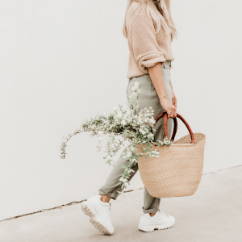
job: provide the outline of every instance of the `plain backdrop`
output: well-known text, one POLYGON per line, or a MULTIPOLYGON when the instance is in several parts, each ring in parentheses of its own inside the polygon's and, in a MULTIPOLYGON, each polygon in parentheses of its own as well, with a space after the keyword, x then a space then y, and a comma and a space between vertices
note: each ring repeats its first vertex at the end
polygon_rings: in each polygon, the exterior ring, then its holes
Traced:
MULTIPOLYGON (((78 127, 84 119, 109 111, 119 104, 126 104, 126 96, 128 52, 127 43, 121 32, 126 0, 87 1, 73 0, 0 0, 0 109, 1 113, 0 126, 0 147, 1 151, 0 188, 1 193, 0 219, 62 204, 75 200, 80 200, 94 194, 103 183, 111 167, 105 164, 97 150, 95 138, 85 134, 74 137, 67 148, 68 154, 67 159, 63 160, 59 158, 59 148, 64 137, 78 127)), ((178 112, 186 118, 195 132, 204 132, 207 136, 205 155, 204 172, 209 172, 242 164, 241 144, 242 118, 240 105, 242 101, 241 88, 242 33, 239 24, 242 20, 241 10, 242 2, 238 0, 221 0, 185 1, 173 0, 172 10, 178 31, 178 37, 173 44, 174 59, 172 77, 178 100, 178 112)), ((137 173, 130 185, 135 188, 143 186, 137 173)), ((186 134, 186 130, 180 125, 178 137, 186 134)))

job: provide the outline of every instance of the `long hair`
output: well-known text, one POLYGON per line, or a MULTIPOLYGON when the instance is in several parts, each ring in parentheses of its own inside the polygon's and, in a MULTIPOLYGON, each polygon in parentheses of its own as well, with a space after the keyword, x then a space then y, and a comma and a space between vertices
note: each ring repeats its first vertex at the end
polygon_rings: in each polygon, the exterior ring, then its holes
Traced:
POLYGON ((171 14, 170 7, 170 0, 128 0, 128 1, 124 17, 123 30, 123 34, 127 39, 127 34, 126 17, 128 12, 130 11, 134 11, 142 7, 144 7, 148 15, 150 15, 153 21, 156 33, 157 33, 163 28, 166 32, 171 34, 173 40, 176 35, 176 28, 171 14))

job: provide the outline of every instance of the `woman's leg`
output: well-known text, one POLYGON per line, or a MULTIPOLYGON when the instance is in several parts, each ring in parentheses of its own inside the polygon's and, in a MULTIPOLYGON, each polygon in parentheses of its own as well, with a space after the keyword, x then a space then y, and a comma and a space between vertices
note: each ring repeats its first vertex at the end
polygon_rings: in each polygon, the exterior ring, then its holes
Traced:
MULTIPOLYGON (((149 232, 159 229, 166 229, 174 225, 175 223, 175 218, 167 213, 161 212, 159 206, 160 206, 161 198, 156 198, 150 195, 147 189, 145 187, 144 194, 144 203, 143 210, 144 214, 141 215, 139 221, 138 225, 138 229, 142 231, 149 232)), ((171 136, 171 130, 173 127, 173 121, 172 119, 168 119, 168 131, 171 136)), ((157 131, 157 136, 158 138, 161 134, 163 137, 163 133, 157 131)))
MULTIPOLYGON (((138 104, 140 109, 151 106, 154 111, 154 117, 159 113, 164 111, 163 107, 161 106, 159 98, 151 80, 149 75, 144 75, 139 77, 131 79, 128 86, 127 91, 128 100, 130 101, 129 96, 132 92, 132 86, 135 82, 139 82, 138 104)), ((144 188, 144 204, 142 208, 144 213, 155 214, 159 209, 161 198, 154 197, 149 194, 146 188, 144 188)), ((164 82, 168 97, 171 102, 172 94, 171 96, 172 90, 170 84, 171 79, 170 72, 170 68, 169 63, 164 63, 162 67, 163 72, 164 76, 164 82)), ((155 135, 154 140, 161 140, 164 138, 163 125, 163 120, 161 119, 155 123, 155 135)), ((172 119, 168 119, 168 134, 170 138, 172 133, 174 123, 172 119)))
MULTIPOLYGON (((130 165, 129 164, 130 161, 127 159, 122 158, 122 156, 120 156, 119 160, 116 162, 113 168, 107 178, 105 184, 101 187, 100 187, 98 191, 99 195, 101 195, 106 196, 115 200, 119 196, 123 189, 122 186, 122 182, 120 181, 119 180, 123 172, 124 166, 130 165)), ((133 179, 132 178, 135 174, 138 169, 138 165, 137 164, 133 164, 131 167, 134 171, 135 172, 131 173, 128 179, 129 180, 133 179)))
POLYGON ((150 195, 145 187, 144 188, 144 192, 143 197, 144 195, 144 200, 143 204, 144 204, 142 208, 144 213, 147 213, 154 214, 158 211, 159 211, 160 202, 161 200, 160 198, 156 198, 150 195))
POLYGON ((119 180, 123 172, 124 166, 131 166, 133 171, 128 178, 129 181, 134 175, 138 169, 137 163, 131 164, 129 160, 123 158, 121 153, 120 158, 115 164, 109 175, 106 180, 105 184, 99 188, 98 192, 99 194, 92 197, 82 203, 81 207, 85 215, 90 217, 89 221, 101 232, 105 234, 113 234, 114 230, 110 214, 110 210, 111 206, 110 199, 115 199, 119 196, 123 189, 122 184, 119 180))
MULTIPOLYGON (((145 107, 151 106, 154 111, 154 116, 163 111, 164 111, 161 105, 158 97, 154 87, 148 74, 142 76, 136 77, 130 80, 127 87, 127 99, 129 104, 131 104, 129 97, 132 92, 132 86, 136 81, 140 84, 139 88, 138 99, 139 110, 145 107)), ((122 190, 122 184, 119 180, 122 174, 125 165, 129 164, 129 160, 126 160, 121 157, 117 162, 107 178, 105 184, 98 190, 100 195, 106 196, 113 199, 117 198, 122 190)), ((155 212, 159 210, 160 198, 156 198, 151 196, 145 188, 144 193, 144 202, 143 211, 151 213, 155 212)), ((164 135, 162 127, 163 125, 163 120, 161 118, 155 125, 155 140, 162 140, 164 135)), ((169 69, 167 69, 167 65, 165 65, 163 71, 164 69, 164 76, 167 85, 170 77, 169 69)), ((172 119, 168 119, 168 131, 170 136, 173 128, 173 124, 172 119)), ((138 169, 138 164, 134 164, 131 168, 135 171, 130 175, 129 179, 130 181, 138 169)), ((169 85, 166 86, 169 88, 169 85)))
MULTIPOLYGON (((151 196, 146 188, 144 188, 144 193, 143 195, 144 199, 143 204, 144 204, 142 208, 144 213, 149 213, 153 215, 158 211, 160 206, 161 198, 158 198, 151 196)), ((159 140, 163 138, 164 137, 163 128, 162 130, 163 124, 162 120, 159 120, 156 125, 157 127, 156 126, 155 140, 159 140)), ((172 119, 168 119, 168 131, 169 137, 171 137, 174 124, 172 119)))
MULTIPOLYGON (((98 189, 99 195, 103 195, 104 198, 103 201, 109 201, 108 197, 109 198, 111 198, 115 200, 119 195, 122 190, 122 184, 119 180, 122 174, 125 165, 128 165, 129 161, 130 160, 123 159, 120 155, 120 158, 116 163, 107 178, 104 185, 98 189)), ((160 105, 155 93, 153 87, 149 82, 149 80, 147 80, 148 76, 147 75, 145 76, 141 76, 130 80, 127 86, 127 96, 128 104, 132 104, 130 99, 129 98, 132 93, 132 87, 133 85, 136 81, 140 83, 140 85, 138 97, 139 107, 138 111, 144 107, 149 106, 157 106, 155 110, 159 109, 160 111, 160 105)), ((138 169, 138 164, 134 164, 131 168, 135 171, 130 176, 128 180, 130 180, 136 172, 138 169)))
MULTIPOLYGON (((120 158, 115 164, 113 168, 108 176, 104 185, 98 190, 99 194, 100 195, 107 196, 101 201, 109 201, 108 197, 109 198, 116 200, 122 190, 122 184, 119 180, 122 174, 124 167, 128 165, 130 160, 126 159, 125 159, 120 156, 120 158)), ((155 213, 158 209, 159 211, 160 198, 156 198, 151 196, 145 188, 144 193, 144 204, 143 209, 144 213, 155 213)), ((155 138, 153 139, 157 140, 162 139, 163 135, 164 135, 162 127, 163 123, 163 122, 162 118, 156 123, 155 128, 156 132, 155 133, 155 138)), ((131 173, 128 179, 130 181, 132 178, 136 173, 138 169, 138 165, 137 163, 130 167, 135 171, 131 173)), ((173 127, 173 124, 172 119, 168 119, 168 130, 170 136, 173 127)))

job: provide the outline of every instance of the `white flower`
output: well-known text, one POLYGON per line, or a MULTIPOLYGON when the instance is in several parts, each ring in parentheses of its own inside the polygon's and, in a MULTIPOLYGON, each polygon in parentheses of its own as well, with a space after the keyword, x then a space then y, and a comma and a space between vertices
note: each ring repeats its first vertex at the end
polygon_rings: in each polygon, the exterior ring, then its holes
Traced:
MULTIPOLYGON (((101 115, 96 115, 95 117, 85 121, 81 124, 80 128, 74 131, 70 134, 66 136, 62 144, 61 143, 60 154, 61 158, 66 158, 66 150, 67 144, 74 135, 85 132, 98 137, 97 150, 103 153, 102 158, 110 165, 118 152, 123 150, 122 154, 123 158, 128 160, 131 165, 138 162, 137 158, 147 153, 145 152, 136 153, 136 144, 144 144, 153 142, 154 136, 154 125, 156 121, 154 119, 154 111, 151 106, 143 108, 139 111, 138 100, 138 95, 140 83, 136 81, 132 83, 130 97, 131 106, 126 107, 119 105, 113 109, 110 113, 105 113, 101 115)), ((130 167, 126 166, 120 179, 124 188, 128 183, 128 178, 133 171, 130 167)), ((159 152, 152 150, 147 152, 150 157, 159 155, 159 152)), ((158 140, 159 145, 170 144, 169 138, 168 140, 162 141, 158 140)))
POLYGON ((164 137, 163 142, 166 146, 167 145, 171 144, 171 142, 168 137, 164 137))
POLYGON ((152 157, 159 157, 160 154, 159 151, 152 151, 148 154, 152 157))
POLYGON ((149 138, 147 139, 151 139, 150 140, 154 138, 154 134, 153 133, 149 133, 147 137, 149 138))
POLYGON ((127 182, 128 180, 126 178, 122 177, 120 177, 119 181, 123 182, 127 182))

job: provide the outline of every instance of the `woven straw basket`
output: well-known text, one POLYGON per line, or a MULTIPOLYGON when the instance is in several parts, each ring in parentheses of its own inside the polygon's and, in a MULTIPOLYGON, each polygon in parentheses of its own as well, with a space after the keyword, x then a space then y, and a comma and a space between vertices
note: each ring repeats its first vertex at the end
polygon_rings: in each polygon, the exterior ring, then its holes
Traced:
MULTIPOLYGON (((158 198, 165 197, 177 197, 193 195, 196 191, 200 182, 203 168, 204 150, 206 136, 202 133, 193 133, 192 130, 186 120, 179 114, 173 119, 174 123, 174 127, 171 139, 172 143, 168 146, 157 146, 155 145, 152 147, 160 153, 159 157, 155 157, 143 156, 138 159, 138 164, 140 176, 146 188, 151 195, 158 198), (184 136, 174 141, 177 130, 177 117, 184 123, 189 132, 189 135, 184 136)), ((168 129, 167 125, 168 117, 167 112, 163 112, 156 116, 156 121, 163 117, 163 124, 164 136, 168 137, 168 129)), ((143 146, 142 144, 138 144, 136 149, 140 150, 143 146)))

